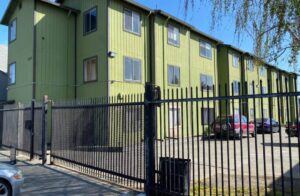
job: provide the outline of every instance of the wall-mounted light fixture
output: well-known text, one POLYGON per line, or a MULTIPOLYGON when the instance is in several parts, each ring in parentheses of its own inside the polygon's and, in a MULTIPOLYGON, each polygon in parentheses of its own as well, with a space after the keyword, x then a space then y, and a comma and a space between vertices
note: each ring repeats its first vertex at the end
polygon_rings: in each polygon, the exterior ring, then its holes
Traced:
POLYGON ((117 55, 117 53, 112 51, 110 51, 109 50, 108 55, 110 58, 115 58, 117 55))

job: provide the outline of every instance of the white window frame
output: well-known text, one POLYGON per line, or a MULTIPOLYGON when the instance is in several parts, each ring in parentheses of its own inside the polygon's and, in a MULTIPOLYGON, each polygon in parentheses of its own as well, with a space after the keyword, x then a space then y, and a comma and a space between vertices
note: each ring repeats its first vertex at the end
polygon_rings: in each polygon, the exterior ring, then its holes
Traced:
POLYGON ((202 125, 210 125, 215 119, 215 113, 214 108, 201 108, 202 121, 202 125), (213 115, 208 115, 211 114, 213 115))
POLYGON ((234 53, 232 56, 233 63, 232 64, 233 67, 238 68, 240 67, 240 56, 234 53), (238 64, 236 64, 236 59, 238 59, 238 64))
POLYGON ((83 34, 86 35, 91 33, 97 31, 98 23, 98 11, 97 7, 92 7, 94 8, 91 8, 88 10, 84 12, 83 17, 83 34), (96 12, 96 24, 94 29, 92 29, 92 24, 91 24, 92 22, 91 17, 89 17, 89 23, 90 29, 86 30, 86 16, 89 14, 91 16, 94 11, 96 12))
POLYGON ((137 35, 141 35, 141 15, 139 13, 126 8, 124 9, 123 18, 124 16, 123 23, 124 23, 123 26, 124 31, 132 33, 137 35), (131 28, 127 28, 126 23, 126 16, 127 18, 126 12, 130 13, 131 14, 130 18, 131 16, 131 28), (135 20, 134 16, 138 16, 138 31, 135 31, 134 26, 135 26, 134 24, 135 20))
POLYGON ((259 69, 259 74, 261 77, 265 77, 266 75, 266 68, 263 66, 262 65, 259 69))
POLYGON ((16 62, 12 62, 14 63, 10 63, 8 66, 8 85, 12 85, 16 84, 16 62), (13 65, 14 69, 13 73, 12 72, 11 68, 13 65), (11 81, 12 77, 14 80, 15 81, 11 81), (15 74, 13 75, 11 74, 15 74))
POLYGON ((126 56, 124 58, 124 64, 123 62, 124 70, 124 81, 132 82, 136 82, 140 83, 142 80, 142 61, 139 59, 126 56), (131 69, 131 73, 130 78, 127 78, 126 73, 126 69, 129 69, 128 65, 125 63, 128 61, 130 61, 130 65, 129 65, 131 69), (136 75, 134 75, 138 73, 139 75, 137 78, 136 75))
POLYGON ((175 107, 173 108, 169 108, 169 127, 172 128, 180 127, 181 125, 181 109, 179 108, 175 108, 175 107))
POLYGON ((9 30, 8 35, 9 43, 14 42, 17 38, 17 18, 14 19, 9 23, 8 32, 9 30), (14 25, 14 26, 11 25, 15 24, 14 25), (13 29, 14 27, 14 31, 13 29))
POLYGON ((251 72, 255 71, 254 70, 254 63, 252 59, 248 59, 247 64, 247 70, 249 70, 251 72), (251 66, 250 67, 250 65, 251 65, 251 66))
POLYGON ((200 74, 200 85, 201 89, 203 88, 204 91, 208 89, 209 90, 213 90, 214 81, 212 76, 210 75, 204 74, 200 74), (203 76, 205 79, 205 85, 204 83, 205 87, 202 87, 202 78, 203 76), (212 81, 211 86, 209 86, 208 81, 209 81, 208 78, 211 78, 211 83, 212 81))
POLYGON ((239 87, 239 81, 234 80, 233 83, 233 93, 234 95, 238 95, 240 90, 239 87))
MULTIPOLYGON (((171 86, 180 86, 181 80, 181 76, 180 76, 181 74, 180 67, 175 65, 168 65, 168 85, 171 86), (179 71, 179 79, 178 83, 171 83, 170 80, 171 75, 173 78, 175 75, 175 69, 178 69, 179 71), (172 73, 170 73, 170 68, 174 69, 173 70, 172 73)), ((174 81, 174 79, 171 80, 174 81)))
POLYGON ((199 44, 200 48, 199 50, 200 56, 211 60, 212 58, 212 45, 210 43, 203 40, 200 40, 199 44), (204 54, 203 52, 204 50, 204 54))
POLYGON ((84 77, 83 75, 84 83, 94 82, 97 81, 98 75, 98 58, 97 56, 93 56, 93 57, 86 58, 83 63, 83 69, 84 77), (96 60, 95 69, 96 70, 92 70, 90 67, 90 73, 87 73, 88 67, 86 67, 91 65, 87 64, 88 63, 93 60, 96 60), (95 73, 95 78, 91 78, 91 71, 94 71, 95 73))
POLYGON ((168 44, 178 47, 180 46, 180 28, 175 26, 171 24, 168 24, 168 32, 167 34, 168 38, 167 36, 168 40, 168 44))

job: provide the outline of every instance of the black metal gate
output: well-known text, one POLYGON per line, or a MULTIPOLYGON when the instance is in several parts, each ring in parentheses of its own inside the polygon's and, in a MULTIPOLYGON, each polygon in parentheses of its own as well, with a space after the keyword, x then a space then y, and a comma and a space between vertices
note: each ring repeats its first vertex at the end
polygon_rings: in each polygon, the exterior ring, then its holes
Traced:
POLYGON ((31 159, 36 158, 41 159, 44 164, 46 161, 46 148, 45 144, 46 138, 45 134, 46 128, 46 119, 45 104, 32 101, 32 104, 17 104, 3 105, 3 107, 0 111, 1 122, 0 127, 2 135, 2 146, 8 148, 15 148, 19 152, 27 156, 31 159))

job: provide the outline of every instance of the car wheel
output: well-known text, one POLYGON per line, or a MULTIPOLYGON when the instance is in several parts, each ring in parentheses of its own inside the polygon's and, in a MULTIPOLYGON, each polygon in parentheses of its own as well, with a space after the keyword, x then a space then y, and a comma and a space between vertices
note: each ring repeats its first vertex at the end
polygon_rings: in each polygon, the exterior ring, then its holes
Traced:
POLYGON ((252 138, 253 137, 257 136, 256 135, 255 132, 251 133, 252 138))
POLYGON ((3 180, 0 179, 0 196, 10 196, 12 195, 12 191, 11 186, 7 181, 3 180))

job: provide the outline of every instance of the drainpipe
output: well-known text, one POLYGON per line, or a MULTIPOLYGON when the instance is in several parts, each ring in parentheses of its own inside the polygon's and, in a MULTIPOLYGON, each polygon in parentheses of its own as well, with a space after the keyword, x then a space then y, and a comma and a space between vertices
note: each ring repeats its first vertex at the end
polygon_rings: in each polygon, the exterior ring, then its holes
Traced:
MULTIPOLYGON (((170 17, 168 17, 165 21, 164 25, 163 26, 163 34, 162 32, 163 36, 163 41, 162 39, 163 43, 163 88, 164 90, 166 85, 165 82, 165 29, 166 25, 170 19, 170 17)), ((168 84, 168 81, 167 82, 168 84)))
POLYGON ((38 1, 34 0, 34 4, 33 17, 33 66, 32 75, 33 73, 32 80, 32 100, 35 100, 36 98, 36 21, 37 23, 35 15, 37 7, 37 2, 38 1))
POLYGON ((107 1, 107 6, 106 13, 107 19, 106 23, 107 27, 107 40, 106 38, 107 42, 106 56, 107 64, 107 96, 110 96, 110 64, 108 54, 110 50, 110 19, 109 14, 110 0, 107 1))
POLYGON ((155 85, 156 83, 156 77, 155 79, 156 71, 156 63, 155 59, 156 55, 156 51, 155 32, 155 16, 151 10, 148 16, 147 16, 149 19, 149 30, 148 35, 149 53, 150 58, 149 59, 149 67, 148 71, 150 72, 149 75, 149 82, 155 85))

